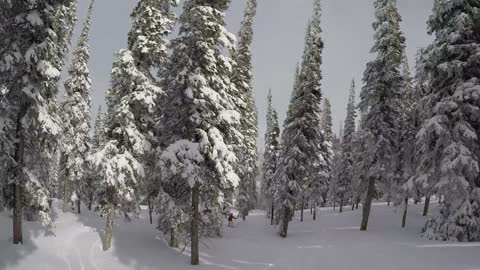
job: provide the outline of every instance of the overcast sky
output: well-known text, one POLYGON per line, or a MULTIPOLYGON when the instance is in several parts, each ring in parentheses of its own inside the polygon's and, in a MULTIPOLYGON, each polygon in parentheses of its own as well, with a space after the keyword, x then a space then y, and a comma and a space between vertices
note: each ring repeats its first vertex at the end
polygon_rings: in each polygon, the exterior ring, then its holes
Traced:
MULTIPOLYGON (((265 123, 266 101, 267 92, 270 87, 273 93, 273 101, 279 113, 281 124, 285 117, 293 82, 293 76, 296 63, 300 60, 303 52, 305 27, 312 12, 313 0, 258 0, 258 9, 254 27, 253 56, 254 91, 259 114, 260 137, 263 138, 265 123)), ((373 0, 323 0, 323 16, 322 21, 324 48, 322 69, 323 73, 322 90, 323 95, 331 99, 335 129, 336 131, 345 117, 346 103, 349 87, 352 77, 357 80, 357 97, 362 84, 361 79, 366 64, 373 56, 369 53, 373 42, 373 31, 371 25, 374 19, 373 0)), ((114 52, 126 46, 130 22, 129 16, 137 0, 96 0, 93 19, 92 31, 90 36, 91 58, 89 65, 92 81, 92 96, 93 106, 92 113, 95 114, 99 105, 104 105, 105 92, 111 83, 109 78, 114 52)), ((426 30, 426 22, 433 6, 433 0, 398 0, 399 9, 403 18, 402 29, 406 34, 408 55, 412 66, 417 49, 427 46, 431 39, 426 30)), ((246 0, 233 0, 227 15, 227 28, 232 32, 237 33, 245 6, 246 0)), ((89 0, 79 0, 77 31, 72 43, 76 43, 77 36, 86 15, 89 0)))

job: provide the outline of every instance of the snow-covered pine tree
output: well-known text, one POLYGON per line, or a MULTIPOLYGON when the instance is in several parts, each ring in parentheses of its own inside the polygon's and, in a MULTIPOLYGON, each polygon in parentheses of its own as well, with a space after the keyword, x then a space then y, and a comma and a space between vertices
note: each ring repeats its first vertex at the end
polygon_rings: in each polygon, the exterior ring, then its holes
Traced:
POLYGON ((324 144, 323 148, 326 152, 322 153, 328 165, 328 176, 325 171, 320 174, 309 183, 308 192, 307 196, 309 204, 313 207, 313 220, 316 220, 316 216, 317 208, 320 204, 322 205, 326 204, 330 185, 331 173, 331 166, 333 163, 333 129, 332 112, 330 100, 328 98, 324 98, 323 102, 323 106, 321 114, 321 118, 320 127, 324 133, 324 144))
POLYGON ((356 116, 355 89, 355 81, 352 79, 347 106, 347 113, 344 125, 342 143, 342 156, 340 172, 337 187, 337 196, 340 201, 340 212, 343 212, 343 207, 350 196, 352 199, 352 205, 354 205, 354 197, 355 197, 353 185, 354 183, 353 179, 354 175, 353 168, 354 165, 353 156, 352 140, 356 130, 356 116))
POLYGON ((421 103, 427 109, 421 113, 427 115, 417 136, 419 165, 416 177, 426 184, 435 188, 440 196, 444 196, 444 201, 440 208, 440 213, 427 222, 423 230, 423 237, 430 239, 462 241, 480 241, 480 193, 479 170, 480 150, 478 141, 479 131, 479 109, 480 105, 478 97, 480 93, 478 67, 478 56, 480 52, 478 30, 480 26, 479 2, 471 0, 435 1, 432 15, 428 21, 429 31, 436 38, 426 51, 424 70, 428 74, 429 84, 421 103))
POLYGON ((360 109, 364 114, 361 128, 365 133, 366 152, 363 153, 364 162, 369 165, 363 180, 368 181, 361 225, 361 230, 366 230, 371 206, 371 202, 375 193, 375 186, 376 182, 385 186, 391 180, 390 161, 395 151, 397 137, 395 123, 398 118, 398 104, 403 84, 401 73, 401 65, 403 61, 405 52, 405 38, 400 29, 401 17, 396 6, 396 0, 375 0, 374 4, 376 20, 373 24, 375 42, 371 52, 376 54, 375 59, 368 63, 365 71, 363 80, 365 84, 360 95, 361 100, 359 105, 360 109))
POLYGON ((92 141, 91 149, 94 151, 99 149, 102 148, 106 141, 105 120, 105 114, 102 110, 102 106, 99 106, 97 113, 97 114, 94 125, 93 133, 91 141, 92 141))
POLYGON ((160 164, 162 168, 162 181, 166 182, 165 186, 174 188, 168 192, 171 208, 182 218, 173 225, 179 225, 187 230, 191 246, 191 263, 195 265, 199 264, 199 237, 213 230, 219 230, 223 219, 220 209, 238 184, 239 179, 235 172, 234 167, 237 160, 231 142, 239 140, 240 133, 237 129, 240 115, 232 101, 235 97, 231 96, 233 85, 230 81, 233 61, 223 54, 224 49, 232 49, 236 38, 225 29, 224 12, 229 5, 229 0, 187 0, 184 5, 184 11, 179 20, 181 24, 178 37, 173 42, 172 61, 169 66, 164 80, 168 90, 162 120, 162 141, 166 146, 160 158, 160 164))
POLYGON ((240 97, 236 97, 238 110, 241 114, 240 123, 240 130, 244 138, 237 147, 236 153, 239 160, 237 167, 237 173, 240 179, 239 188, 239 194, 237 198, 237 207, 244 221, 249 212, 256 204, 256 179, 258 158, 256 149, 258 132, 258 125, 257 112, 253 95, 252 74, 252 58, 251 47, 253 39, 253 22, 256 12, 257 4, 257 0, 248 0, 242 24, 238 36, 238 43, 232 54, 234 63, 231 81, 236 87, 240 97))
POLYGON ((84 25, 74 52, 72 62, 68 70, 68 76, 65 82, 65 96, 62 106, 62 138, 61 145, 64 164, 62 164, 63 196, 63 211, 66 211, 69 202, 77 202, 77 212, 80 214, 80 209, 84 187, 84 182, 87 175, 87 159, 90 149, 90 119, 91 99, 90 97, 91 85, 90 73, 88 67, 88 62, 90 57, 89 46, 89 33, 92 21, 93 7, 94 1, 91 0, 89 5, 88 12, 84 25))
POLYGON ((344 127, 340 126, 340 131, 338 135, 334 133, 332 140, 332 153, 333 151, 331 169, 329 180, 330 180, 329 184, 328 193, 328 200, 333 207, 334 212, 336 209, 336 203, 338 199, 337 194, 337 183, 341 172, 342 158, 342 146, 343 128, 344 127))
POLYGON ((23 243, 22 232, 22 212, 25 207, 37 210, 41 221, 44 225, 51 225, 49 200, 50 195, 46 186, 47 179, 44 166, 52 157, 51 153, 56 143, 60 132, 59 121, 54 105, 64 58, 69 44, 75 19, 76 1, 53 1, 0 1, 0 16, 3 20, 0 36, 0 85, 5 87, 1 94, 1 101, 8 107, 8 112, 0 117, 0 125, 3 135, 0 152, 2 171, 8 176, 2 178, 3 186, 8 192, 0 192, 1 196, 7 196, 2 200, 13 208, 13 244, 23 243))
POLYGON ((270 214, 271 225, 274 225, 275 205, 274 203, 278 188, 278 182, 275 176, 279 153, 280 151, 280 139, 279 141, 280 132, 277 113, 272 104, 272 97, 271 90, 269 90, 267 100, 267 108, 266 125, 264 158, 263 167, 262 192, 266 198, 266 205, 270 214))
POLYGON ((314 14, 307 33, 305 51, 298 86, 294 91, 284 125, 284 131, 282 135, 282 149, 276 176, 282 184, 279 193, 279 204, 277 212, 281 218, 280 237, 287 237, 288 226, 295 201, 299 200, 303 201, 305 194, 305 188, 312 179, 317 179, 324 174, 328 173, 328 165, 324 156, 327 151, 325 145, 324 135, 320 127, 321 118, 320 111, 320 106, 322 98, 320 82, 322 78, 321 69, 323 45, 321 38, 321 28, 320 24, 321 10, 320 0, 316 0, 314 4, 314 14))

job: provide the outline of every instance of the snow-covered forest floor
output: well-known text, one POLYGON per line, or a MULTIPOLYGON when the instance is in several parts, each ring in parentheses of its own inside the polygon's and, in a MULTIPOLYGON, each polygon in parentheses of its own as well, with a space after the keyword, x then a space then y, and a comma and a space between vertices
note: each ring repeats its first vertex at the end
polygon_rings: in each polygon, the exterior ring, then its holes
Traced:
POLYGON ((260 211, 253 212, 246 221, 236 221, 235 228, 225 228, 223 238, 203 241, 201 247, 201 266, 189 266, 188 248, 183 254, 168 247, 161 233, 149 224, 147 211, 143 211, 139 219, 129 223, 124 221, 122 217, 117 217, 114 232, 113 249, 107 253, 103 252, 100 237, 104 227, 104 220, 95 213, 85 211, 80 215, 72 213, 62 213, 59 202, 54 202, 55 235, 45 236, 36 223, 24 222, 25 245, 15 246, 11 244, 11 219, 3 214, 0 218, 0 269, 31 270, 39 269, 60 270, 173 270, 188 269, 215 270, 219 269, 242 270, 262 270, 269 269, 310 270, 317 269, 334 270, 353 269, 360 270, 411 269, 434 270, 469 270, 480 269, 480 243, 450 243, 424 240, 418 236, 425 219, 421 216, 422 204, 410 206, 406 229, 400 229, 401 210, 378 203, 373 206, 370 225, 367 232, 360 232, 358 227, 361 219, 361 209, 351 212, 349 207, 341 214, 329 208, 319 209, 318 221, 313 221, 309 211, 305 211, 305 222, 299 223, 299 212, 291 224, 287 239, 282 239, 276 235, 276 229, 269 225, 264 213, 260 211))

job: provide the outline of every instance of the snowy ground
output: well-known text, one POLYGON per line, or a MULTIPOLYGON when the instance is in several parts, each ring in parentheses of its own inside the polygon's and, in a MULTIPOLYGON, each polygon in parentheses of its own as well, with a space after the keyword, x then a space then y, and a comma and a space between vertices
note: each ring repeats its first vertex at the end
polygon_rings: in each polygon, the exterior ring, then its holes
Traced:
POLYGON ((117 219, 114 234, 113 250, 105 254, 101 249, 100 235, 104 226, 104 221, 93 214, 86 211, 81 216, 71 213, 63 213, 56 208, 55 236, 45 236, 35 223, 24 223, 25 245, 17 246, 10 245, 11 220, 4 215, 0 215, 0 269, 31 270, 39 269, 60 270, 180 270, 187 269, 210 270, 224 269, 237 270, 265 270, 269 269, 290 270, 312 270, 316 269, 337 270, 386 270, 404 269, 441 270, 480 270, 480 243, 461 244, 430 241, 419 239, 419 232, 424 221, 420 214, 422 205, 410 208, 406 229, 400 229, 401 211, 379 203, 373 207, 369 232, 360 232, 358 228, 361 212, 357 209, 354 213, 349 210, 341 214, 333 212, 332 209, 321 209, 317 221, 313 222, 308 210, 303 224, 298 221, 299 214, 291 225, 287 240, 277 237, 275 228, 269 226, 264 214, 258 211, 253 213, 246 222, 238 221, 235 228, 225 228, 224 238, 205 241, 201 249, 201 266, 194 267, 189 265, 188 250, 182 254, 175 250, 168 248, 161 234, 149 224, 145 212, 139 220, 126 224, 121 217, 117 219))

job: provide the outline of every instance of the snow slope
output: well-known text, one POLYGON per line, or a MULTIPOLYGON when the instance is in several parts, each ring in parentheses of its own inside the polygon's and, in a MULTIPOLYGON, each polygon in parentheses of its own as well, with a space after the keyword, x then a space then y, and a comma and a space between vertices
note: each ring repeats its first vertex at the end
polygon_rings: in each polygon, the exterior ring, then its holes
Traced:
POLYGON ((106 253, 102 252, 100 238, 104 225, 104 220, 87 211, 80 216, 73 213, 62 213, 59 209, 59 202, 55 202, 55 212, 56 218, 54 236, 45 236, 36 223, 24 222, 25 246, 16 246, 10 245, 11 221, 5 214, 0 215, 0 269, 25 270, 45 269, 54 270, 178 270, 186 269, 215 270, 225 269, 234 270, 304 270, 322 269, 333 270, 379 270, 412 269, 435 270, 480 270, 480 243, 449 243, 423 240, 418 237, 424 220, 420 213, 423 205, 411 206, 406 229, 400 229, 401 211, 383 204, 373 205, 370 227, 368 232, 360 232, 358 228, 362 211, 347 211, 341 214, 334 212, 329 208, 320 209, 320 213, 316 222, 312 221, 308 210, 303 224, 298 221, 299 213, 291 225, 287 240, 277 237, 275 228, 270 226, 263 212, 257 211, 252 213, 246 221, 236 221, 236 228, 225 228, 224 237, 220 239, 206 240, 201 247, 201 265, 196 267, 189 265, 188 248, 182 255, 179 251, 168 248, 161 234, 150 225, 145 210, 139 220, 129 223, 118 217, 114 231, 113 250, 106 253))

